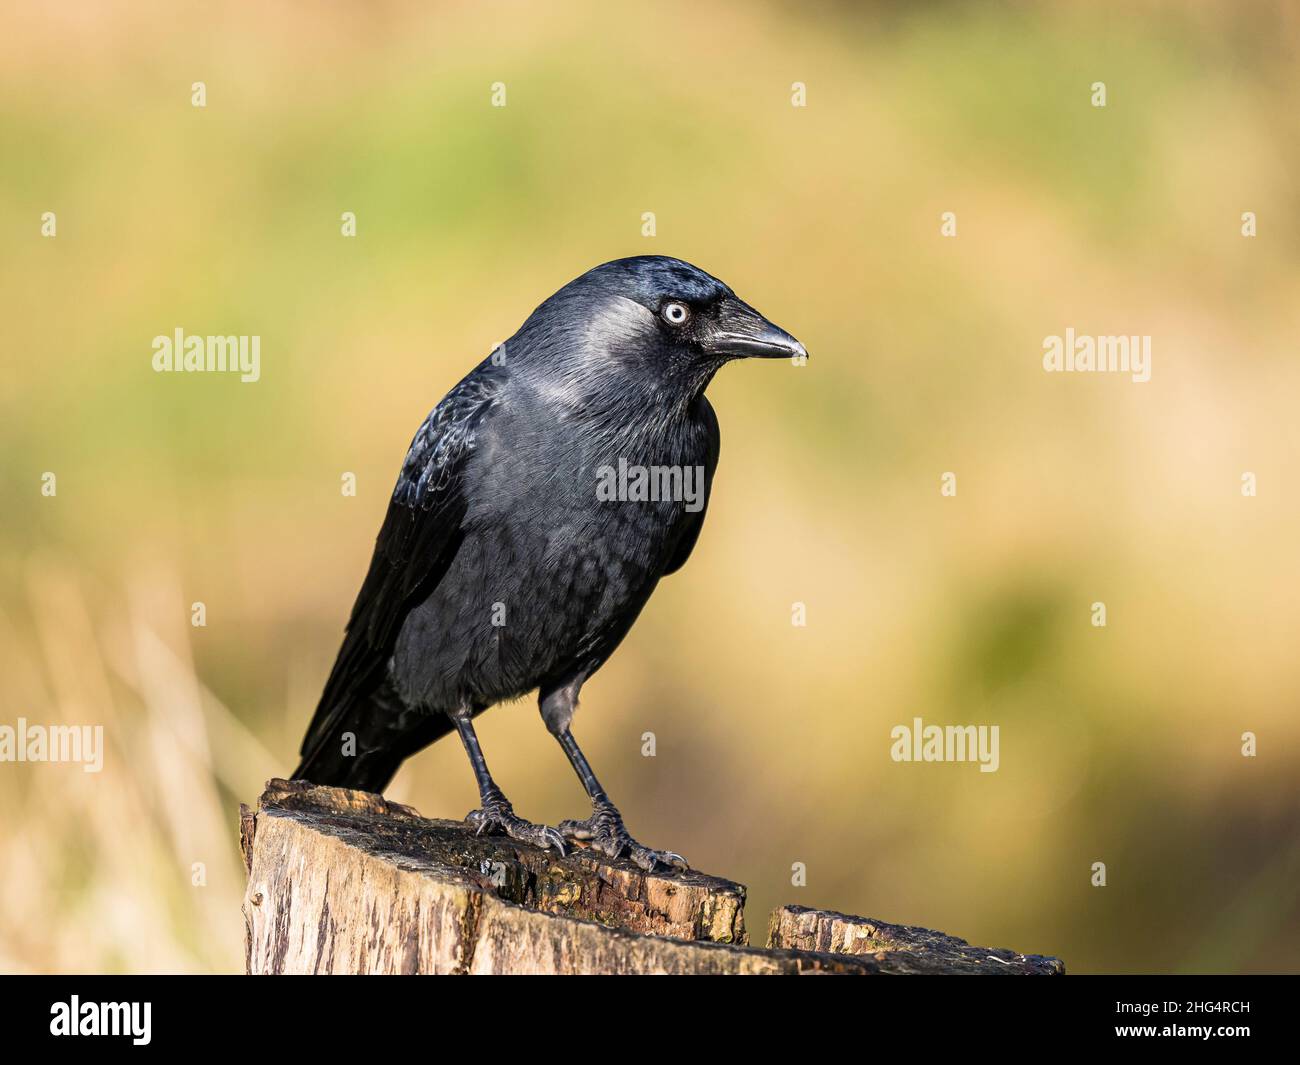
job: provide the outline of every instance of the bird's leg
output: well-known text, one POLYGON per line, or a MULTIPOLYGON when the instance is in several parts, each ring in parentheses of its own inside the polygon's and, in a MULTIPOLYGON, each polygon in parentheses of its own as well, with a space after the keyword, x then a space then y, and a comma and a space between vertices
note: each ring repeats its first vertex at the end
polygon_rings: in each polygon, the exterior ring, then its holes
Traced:
POLYGON ((541 711, 548 728, 557 739, 591 799, 593 810, 591 817, 581 820, 565 820, 559 826, 560 833, 566 838, 590 842, 593 849, 611 858, 617 858, 625 854, 643 870, 652 871, 659 865, 686 870, 690 866, 682 856, 670 851, 658 851, 639 844, 626 830, 621 814, 608 797, 571 734, 569 724, 577 704, 577 683, 543 695, 541 701, 541 711))
POLYGON ((493 829, 501 830, 510 838, 546 849, 553 848, 563 855, 566 850, 562 836, 553 828, 528 822, 515 815, 511 804, 494 782, 489 772, 472 723, 472 712, 468 707, 450 714, 472 764, 479 788, 481 808, 470 812, 464 820, 475 827, 478 835, 493 829))
POLYGON ((572 839, 590 841, 594 849, 610 857, 618 858, 625 853, 635 864, 647 871, 653 871, 657 865, 689 869, 687 861, 680 855, 670 851, 659 851, 644 846, 631 837, 624 825, 621 815, 602 788, 568 728, 556 736, 592 800, 593 812, 588 819, 563 821, 558 827, 562 835, 572 839))

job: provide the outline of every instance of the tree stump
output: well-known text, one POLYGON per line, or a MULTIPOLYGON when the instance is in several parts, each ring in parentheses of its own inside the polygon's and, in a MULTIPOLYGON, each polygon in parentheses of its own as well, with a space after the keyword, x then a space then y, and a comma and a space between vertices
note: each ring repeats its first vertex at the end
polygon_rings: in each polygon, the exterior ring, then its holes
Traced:
POLYGON ((769 922, 768 948, 868 957, 889 965, 889 972, 902 973, 1064 975, 1064 965, 1058 958, 1020 954, 1007 949, 974 947, 960 939, 924 928, 894 925, 867 918, 789 905, 774 909, 769 922))
POLYGON ((462 822, 422 818, 415 810, 372 794, 278 779, 268 783, 255 811, 241 805, 241 843, 249 879, 244 900, 247 971, 251 974, 304 973, 652 973, 783 974, 816 973, 1063 973, 1060 960, 975 947, 940 933, 800 907, 782 907, 772 915, 767 950, 748 946, 744 922, 745 888, 737 883, 695 872, 646 873, 626 860, 612 860, 584 848, 563 857, 498 835, 478 836, 462 822))

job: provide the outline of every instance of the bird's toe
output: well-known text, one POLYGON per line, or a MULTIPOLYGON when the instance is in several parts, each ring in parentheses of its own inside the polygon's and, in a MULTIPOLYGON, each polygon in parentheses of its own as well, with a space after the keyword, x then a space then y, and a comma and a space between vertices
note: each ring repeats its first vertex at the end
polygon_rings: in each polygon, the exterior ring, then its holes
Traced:
POLYGON ((654 872, 661 867, 683 871, 689 871, 689 864, 681 855, 668 851, 659 851, 636 844, 630 848, 629 856, 634 863, 647 872, 654 872))
POLYGON ((465 818, 466 823, 474 827, 477 836, 487 832, 498 831, 517 841, 529 843, 542 849, 553 849, 562 857, 566 852, 564 839, 557 830, 548 826, 531 823, 515 815, 509 804, 503 802, 488 805, 483 808, 472 811, 465 818))
POLYGON ((558 828, 560 834, 566 839, 584 841, 591 841, 596 834, 590 818, 582 820, 568 819, 561 822, 558 828))
POLYGON ((568 840, 587 843, 591 849, 608 858, 615 859, 625 856, 642 869, 650 873, 661 867, 684 871, 689 870, 689 864, 682 856, 670 851, 658 851, 641 845, 628 833, 617 810, 607 802, 597 806, 591 817, 583 820, 566 820, 560 823, 559 831, 568 840))

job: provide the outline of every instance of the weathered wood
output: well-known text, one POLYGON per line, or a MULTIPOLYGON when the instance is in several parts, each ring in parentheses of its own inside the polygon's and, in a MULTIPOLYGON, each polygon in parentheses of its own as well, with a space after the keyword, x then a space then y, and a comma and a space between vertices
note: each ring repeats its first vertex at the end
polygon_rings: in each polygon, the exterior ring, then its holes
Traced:
MULTIPOLYGON (((946 945, 965 943, 940 936, 931 944, 866 952, 855 948, 867 937, 817 932, 800 910, 800 923, 772 921, 775 938, 821 937, 830 945, 853 941, 854 950, 746 947, 743 886, 695 872, 647 874, 632 864, 580 849, 562 858, 501 836, 476 836, 464 823, 421 818, 414 810, 367 793, 273 779, 254 810, 241 806, 241 842, 249 877, 244 903, 247 971, 251 973, 367 972, 372 973, 870 973, 930 971, 980 971, 946 945)), ((850 922, 864 919, 824 915, 850 922)))
POLYGON ((768 948, 820 952, 872 958, 896 973, 1052 975, 1065 973, 1063 962, 1053 957, 1020 954, 1007 949, 974 947, 963 940, 925 928, 895 925, 867 918, 791 905, 774 909, 769 922, 768 948))

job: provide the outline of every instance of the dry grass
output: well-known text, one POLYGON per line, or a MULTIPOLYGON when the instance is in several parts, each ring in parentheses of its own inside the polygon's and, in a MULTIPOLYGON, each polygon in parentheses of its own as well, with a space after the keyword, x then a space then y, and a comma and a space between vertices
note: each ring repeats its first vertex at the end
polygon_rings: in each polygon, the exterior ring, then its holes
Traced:
POLYGON ((163 972, 238 971, 242 962, 240 901, 244 871, 234 843, 232 795, 255 796, 259 783, 278 771, 274 757, 196 677, 187 632, 180 624, 159 632, 156 619, 175 615, 157 605, 179 599, 174 575, 158 572, 131 582, 129 602, 96 617, 74 570, 47 561, 31 565, 28 575, 34 634, 21 633, 10 616, 0 614, 0 635, 8 652, 5 668, 32 722, 103 725, 107 746, 102 773, 87 773, 79 765, 10 765, 0 777, 0 803, 6 811, 6 874, 0 881, 4 933, 0 938, 0 969, 12 972, 114 970, 163 972))

